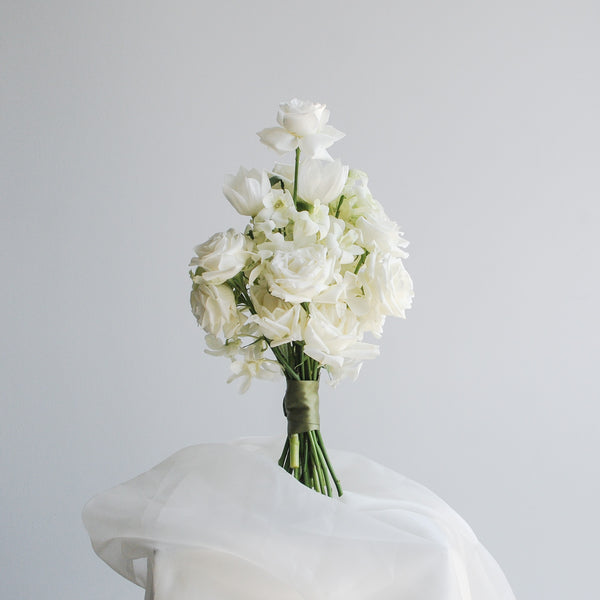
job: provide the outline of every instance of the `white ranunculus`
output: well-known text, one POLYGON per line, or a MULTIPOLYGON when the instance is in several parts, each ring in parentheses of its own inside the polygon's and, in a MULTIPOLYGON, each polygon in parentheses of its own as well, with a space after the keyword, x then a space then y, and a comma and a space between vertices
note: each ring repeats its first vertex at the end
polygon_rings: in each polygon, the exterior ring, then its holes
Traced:
POLYGON ((300 163, 299 167, 298 182, 298 195, 304 200, 312 204, 317 200, 324 204, 328 204, 335 200, 339 199, 347 179, 349 167, 342 164, 340 160, 331 161, 315 159, 306 159, 300 163))
POLYGON ((194 285, 190 297, 190 302, 193 313, 198 323, 206 332, 215 336, 224 335, 226 339, 233 337, 240 327, 240 314, 237 309, 235 299, 232 291, 227 285, 211 285, 202 281, 194 285))
POLYGON ((263 208, 263 198, 270 192, 271 188, 267 172, 254 169, 248 171, 244 167, 240 167, 236 175, 226 175, 223 189, 223 193, 231 204, 240 214, 253 217, 263 208))
POLYGON ((321 245, 315 245, 297 248, 293 246, 288 249, 276 249, 270 259, 264 266, 263 274, 266 279, 271 294, 286 301, 295 303, 308 302, 315 296, 325 289, 332 280, 334 275, 335 262, 328 256, 327 249, 321 245))
POLYGON ((286 189, 291 190, 293 189, 293 181, 294 177, 295 165, 291 164, 282 163, 276 162, 272 170, 273 175, 279 177, 283 182, 286 189))
POLYGON ((265 129, 258 133, 261 141, 282 155, 299 147, 307 157, 330 158, 326 150, 336 141, 342 138, 345 134, 328 125, 329 113, 324 104, 318 104, 294 98, 290 102, 280 103, 277 119, 280 126, 265 129))
POLYGON ((228 229, 227 231, 215 234, 205 242, 195 247, 196 257, 191 259, 190 266, 201 267, 201 278, 206 282, 215 285, 221 284, 238 274, 245 266, 250 255, 249 246, 249 240, 243 235, 233 229, 228 229))
MULTIPOLYGON (((312 204, 318 199, 324 204, 330 204, 333 200, 338 200, 347 183, 349 167, 339 161, 313 159, 305 159, 299 164, 298 183, 298 194, 301 199, 312 204)), ((290 191, 293 189, 294 165, 282 163, 276 163, 273 168, 272 173, 281 179, 286 189, 290 191)))

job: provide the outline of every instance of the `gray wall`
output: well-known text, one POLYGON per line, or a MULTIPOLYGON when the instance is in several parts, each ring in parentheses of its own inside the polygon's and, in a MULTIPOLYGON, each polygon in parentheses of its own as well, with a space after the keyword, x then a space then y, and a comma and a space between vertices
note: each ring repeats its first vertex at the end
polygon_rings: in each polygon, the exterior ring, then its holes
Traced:
POLYGON ((283 434, 282 385, 259 383, 244 397, 225 384, 229 365, 203 354, 203 339, 189 312, 187 266, 193 246, 217 231, 245 223, 220 195, 223 175, 244 166, 270 167, 274 156, 259 144, 254 132, 273 123, 277 103, 296 95, 329 104, 332 124, 348 134, 333 153, 370 174, 371 189, 412 241, 407 266, 415 281, 416 299, 407 321, 388 321, 380 359, 365 366, 358 382, 323 391, 323 428, 328 445, 364 453, 431 487, 463 515, 502 566, 520 600, 590 598, 595 585, 599 538, 598 311, 600 5, 596 1, 414 2, 168 2, 3 0, 0 13, 1 303, 0 598, 141 599, 144 592, 111 572, 93 554, 80 520, 80 509, 89 496, 140 473, 182 446, 249 435, 283 434))

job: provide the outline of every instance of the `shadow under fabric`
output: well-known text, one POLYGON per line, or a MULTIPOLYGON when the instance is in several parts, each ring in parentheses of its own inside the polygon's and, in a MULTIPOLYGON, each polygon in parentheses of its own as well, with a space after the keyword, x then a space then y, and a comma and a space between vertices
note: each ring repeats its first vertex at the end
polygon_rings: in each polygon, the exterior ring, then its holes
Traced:
POLYGON ((453 510, 426 488, 356 453, 330 452, 344 486, 344 497, 332 499, 318 494, 293 479, 275 464, 282 439, 245 439, 229 444, 206 444, 184 448, 149 471, 90 500, 82 513, 95 552, 120 574, 146 589, 146 600, 326 600, 514 600, 514 596, 500 568, 465 523, 453 510))

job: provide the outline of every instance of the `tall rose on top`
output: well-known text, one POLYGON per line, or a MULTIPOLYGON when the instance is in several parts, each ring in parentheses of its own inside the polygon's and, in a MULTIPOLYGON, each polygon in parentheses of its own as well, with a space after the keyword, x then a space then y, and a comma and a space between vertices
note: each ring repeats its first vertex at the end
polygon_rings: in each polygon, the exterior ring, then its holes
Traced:
POLYGON ((284 102, 279 105, 277 120, 280 126, 263 129, 258 134, 262 142, 281 154, 300 148, 304 156, 332 160, 327 150, 334 142, 342 138, 345 134, 327 124, 329 117, 329 112, 324 104, 320 104, 294 98, 288 102, 284 102))

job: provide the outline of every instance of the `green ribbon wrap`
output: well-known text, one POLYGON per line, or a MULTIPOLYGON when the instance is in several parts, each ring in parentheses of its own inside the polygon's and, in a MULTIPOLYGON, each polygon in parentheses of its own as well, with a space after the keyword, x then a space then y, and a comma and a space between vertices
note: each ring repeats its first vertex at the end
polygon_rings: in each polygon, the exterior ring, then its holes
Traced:
POLYGON ((287 387, 283 402, 283 410, 288 422, 288 436, 309 431, 320 429, 319 406, 319 398, 318 393, 319 381, 295 380, 287 380, 287 387))

